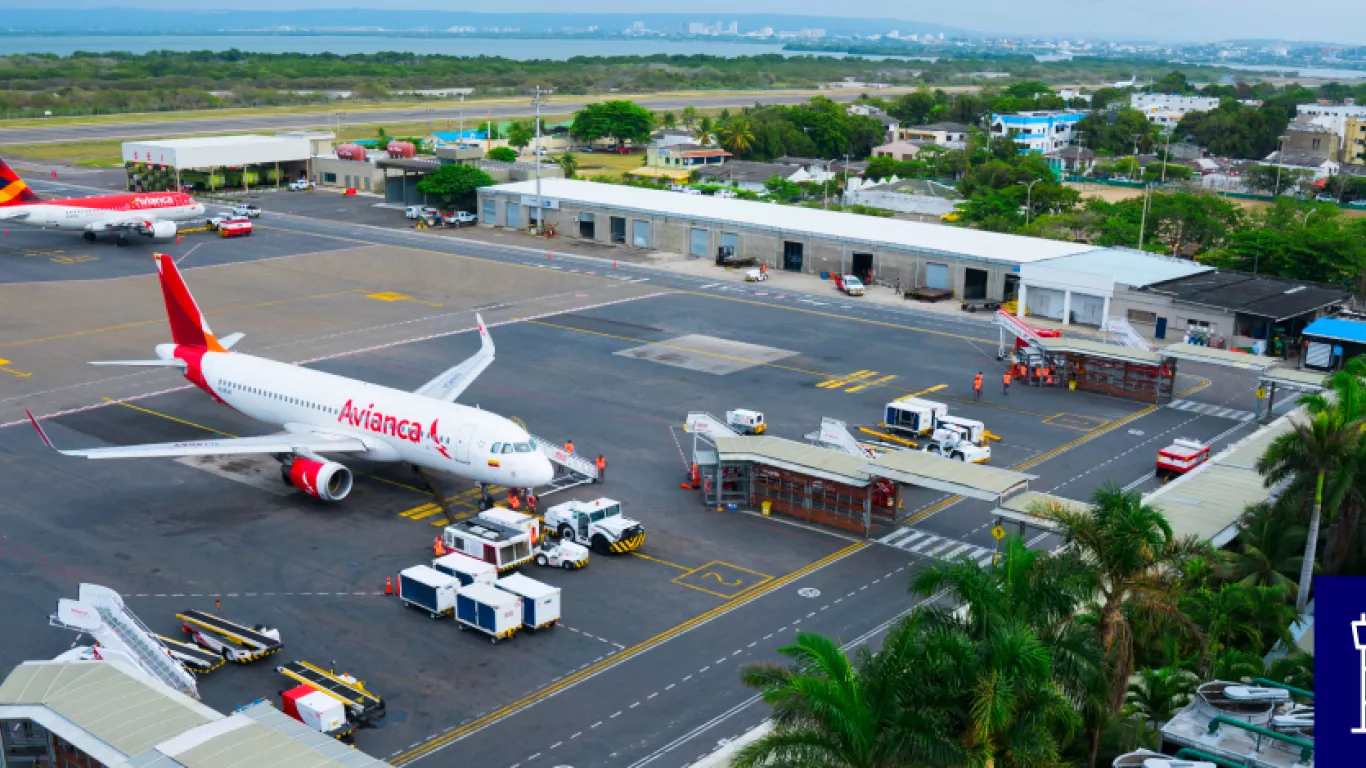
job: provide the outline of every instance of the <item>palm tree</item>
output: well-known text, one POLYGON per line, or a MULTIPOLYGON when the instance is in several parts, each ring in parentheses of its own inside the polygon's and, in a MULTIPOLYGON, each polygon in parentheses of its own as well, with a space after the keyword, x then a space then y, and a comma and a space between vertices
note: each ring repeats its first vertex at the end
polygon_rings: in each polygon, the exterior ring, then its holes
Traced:
POLYGON ((742 155, 750 149, 755 139, 755 135, 748 120, 741 117, 735 117, 722 123, 717 130, 717 138, 725 149, 735 155, 742 155))
POLYGON ((701 116, 696 123, 697 126, 693 134, 693 138, 701 145, 705 146, 711 144, 712 140, 712 134, 715 129, 713 120, 708 116, 701 116))
POLYGON ((932 679, 907 675, 924 646, 915 621, 895 627, 876 656, 863 646, 851 661, 834 641, 819 635, 800 632, 795 643, 779 650, 793 662, 789 668, 766 663, 745 667, 740 676, 745 684, 760 691, 765 701, 773 706, 773 731, 740 751, 731 764, 736 768, 772 768, 818 766, 825 768, 898 768, 905 765, 945 765, 958 763, 963 751, 950 735, 950 711, 940 700, 917 696, 935 684, 932 679))
POLYGON ((1181 608, 1203 631, 1206 644, 1205 662, 1202 666, 1206 677, 1212 676, 1215 659, 1231 648, 1257 647, 1261 646, 1261 635, 1258 627, 1251 621, 1249 588, 1235 583, 1225 585, 1217 590, 1203 588, 1194 590, 1184 596, 1181 602, 1181 608))
POLYGON ((1140 717, 1154 729, 1158 730, 1188 703, 1194 696, 1198 679, 1187 670, 1173 667, 1156 669, 1141 669, 1129 684, 1125 710, 1127 715, 1140 717))
POLYGON ((1217 569, 1220 578, 1249 586, 1269 586, 1284 589, 1293 595, 1298 587, 1295 578, 1300 571, 1306 539, 1306 528, 1294 520, 1282 509, 1270 504, 1260 504, 1249 509, 1238 536, 1238 548, 1236 552, 1220 552, 1221 561, 1217 569))
MULTIPOLYGON (((1330 513, 1322 565, 1323 573, 1335 574, 1340 572, 1353 548, 1353 541, 1361 521, 1361 513, 1366 504, 1366 442, 1353 453, 1352 459, 1327 478, 1325 483, 1324 508, 1336 512, 1337 520, 1330 513)), ((1323 394, 1313 394, 1300 399, 1310 414, 1337 410, 1349 421, 1366 420, 1366 360, 1359 356, 1348 361, 1344 368, 1325 382, 1332 393, 1331 399, 1323 394)), ((1307 499, 1309 488, 1288 488, 1286 496, 1293 497, 1299 490, 1307 499)))
POLYGON ((1359 419, 1349 420, 1343 410, 1331 408, 1324 410, 1311 410, 1308 420, 1292 420, 1292 430, 1275 437, 1256 466, 1268 487, 1295 476, 1314 479, 1314 500, 1298 585, 1296 610, 1303 613, 1308 601, 1322 513, 1325 480, 1328 475, 1348 464, 1361 446, 1363 422, 1359 419))
POLYGON ((579 167, 579 160, 576 155, 566 152, 559 157, 558 162, 562 169, 565 178, 571 179, 575 177, 576 172, 579 167))

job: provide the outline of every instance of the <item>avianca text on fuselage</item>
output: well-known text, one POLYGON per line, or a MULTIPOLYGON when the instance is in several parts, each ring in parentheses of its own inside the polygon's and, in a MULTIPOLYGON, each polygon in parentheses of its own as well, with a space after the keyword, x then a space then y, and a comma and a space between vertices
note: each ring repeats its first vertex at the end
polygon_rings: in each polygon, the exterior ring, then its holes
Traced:
MULTIPOLYGON (((374 433, 396 437, 403 439, 415 444, 420 443, 423 436, 423 431, 420 422, 387 415, 374 410, 374 403, 370 404, 363 410, 353 405, 354 401, 349 399, 342 408, 337 420, 338 422, 347 423, 354 427, 360 427, 374 433)), ((428 434, 435 439, 438 420, 433 420, 431 429, 428 434)))

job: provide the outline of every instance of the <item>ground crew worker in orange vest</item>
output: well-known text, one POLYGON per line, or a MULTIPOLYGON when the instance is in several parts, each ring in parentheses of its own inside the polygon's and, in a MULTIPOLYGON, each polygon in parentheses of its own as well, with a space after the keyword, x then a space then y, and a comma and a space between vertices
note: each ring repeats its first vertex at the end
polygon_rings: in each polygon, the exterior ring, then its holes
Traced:
POLYGON ((1003 394, 1008 396, 1012 378, 1011 373, 1008 369, 1003 375, 1002 381, 1003 385, 1003 394))
POLYGON ((983 374, 980 370, 975 377, 973 384, 974 394, 974 399, 980 400, 982 392, 983 374))
POLYGON ((564 447, 565 451, 570 454, 574 454, 575 450, 572 440, 568 440, 564 447))
POLYGON ((508 500, 509 508, 517 512, 520 508, 521 504, 519 496, 515 489, 509 489, 508 494, 508 500))
POLYGON ((596 466, 598 474, 597 482, 602 483, 605 479, 605 472, 607 465, 607 463, 603 455, 599 454, 596 460, 596 466))
POLYGON ((441 537, 437 536, 434 541, 433 546, 433 553, 435 557, 441 557, 446 554, 441 537))
POLYGON ((525 499, 528 513, 534 515, 536 514, 536 510, 537 498, 532 489, 529 488, 525 490, 525 499))
POLYGON ((1046 370, 1046 383, 1051 386, 1056 383, 1055 374, 1055 369, 1050 365, 1046 370))

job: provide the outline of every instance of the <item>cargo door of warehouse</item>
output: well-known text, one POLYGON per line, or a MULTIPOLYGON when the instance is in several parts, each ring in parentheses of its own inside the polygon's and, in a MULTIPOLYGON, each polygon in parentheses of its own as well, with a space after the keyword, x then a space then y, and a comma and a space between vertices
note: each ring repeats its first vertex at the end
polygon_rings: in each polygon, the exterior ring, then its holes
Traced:
POLYGON ((496 225, 497 221, 496 216, 497 208, 497 204, 495 200, 490 198, 483 201, 483 223, 490 226, 496 225))
POLYGON ((521 225, 520 204, 512 202, 507 202, 505 207, 506 209, 506 226, 508 227, 520 229, 521 225))
POLYGON ((709 231, 703 228, 690 228, 690 238, 689 255, 696 257, 705 257, 707 254, 707 248, 709 237, 709 231))
POLYGON ((801 272, 803 267, 803 244, 799 242, 788 241, 784 241, 784 249, 783 268, 787 271, 801 272))
POLYGON ((614 217, 610 217, 610 238, 612 243, 617 243, 626 244, 626 219, 623 217, 614 217))
POLYGON ((1027 314, 1044 318, 1061 321, 1062 317, 1064 296, 1062 291, 1041 288, 1029 287, 1027 291, 1027 314))
POLYGON ((739 237, 737 233, 733 233, 721 232, 719 245, 722 247, 731 247, 733 253, 739 254, 739 237))
POLYGON ((1070 312, 1071 316, 1069 322, 1100 327, 1103 323, 1104 301, 1102 297, 1073 293, 1071 300, 1070 312))
POLYGON ((633 230, 633 246, 640 248, 650 248, 650 226, 649 221, 643 220, 633 220, 632 224, 633 230))
POLYGON ((593 214, 589 213, 581 213, 579 216, 579 237, 587 239, 595 239, 595 219, 593 214))
POLYGON ((851 274, 858 278, 866 284, 871 284, 871 280, 873 265, 873 254, 864 252, 856 252, 852 254, 851 267, 851 274))
POLYGON ((947 264, 926 263, 926 278, 925 287, 933 289, 950 290, 949 269, 947 264))

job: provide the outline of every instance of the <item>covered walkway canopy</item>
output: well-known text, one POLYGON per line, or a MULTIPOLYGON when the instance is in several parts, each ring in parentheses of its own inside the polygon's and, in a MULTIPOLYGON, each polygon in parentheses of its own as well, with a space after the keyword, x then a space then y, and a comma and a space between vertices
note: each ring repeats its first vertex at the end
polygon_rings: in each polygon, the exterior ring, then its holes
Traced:
POLYGON ((889 479, 901 483, 988 501, 997 501, 1006 496, 1027 489, 1029 481, 1036 476, 1013 471, 963 462, 914 451, 889 451, 873 459, 863 461, 860 470, 870 475, 889 479))
POLYGON ((860 469, 865 459, 836 451, 781 438, 761 436, 738 436, 734 437, 719 437, 714 440, 718 457, 723 462, 757 462, 848 485, 865 486, 871 482, 871 477, 860 469))
POLYGON ((1229 350, 1219 349, 1207 346, 1179 342, 1163 347, 1160 352, 1169 357, 1187 361, 1250 370, 1263 371, 1280 362, 1279 358, 1275 357, 1255 355, 1229 350))

